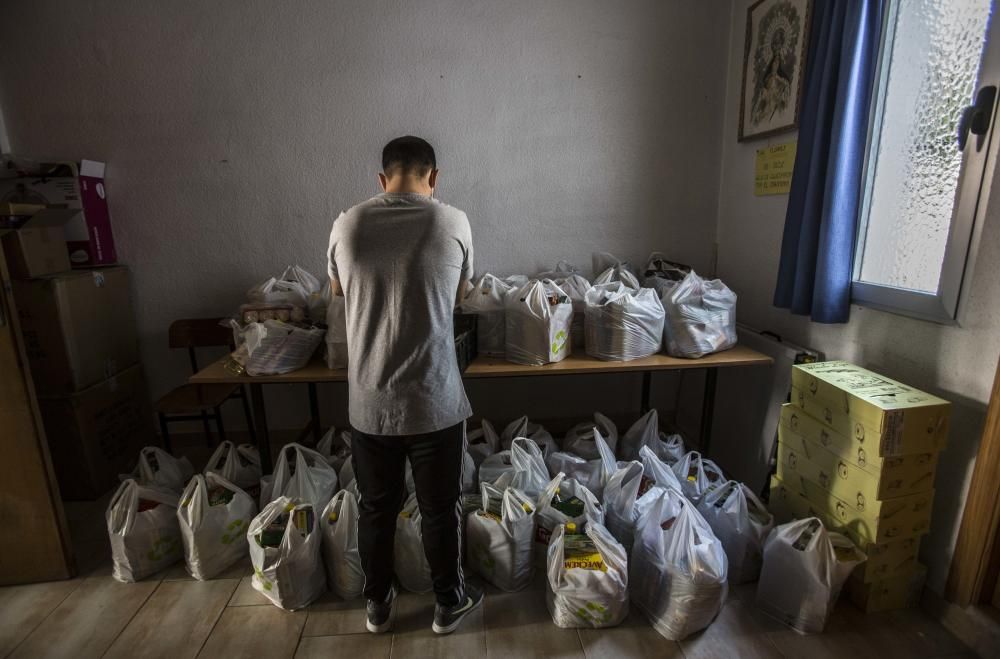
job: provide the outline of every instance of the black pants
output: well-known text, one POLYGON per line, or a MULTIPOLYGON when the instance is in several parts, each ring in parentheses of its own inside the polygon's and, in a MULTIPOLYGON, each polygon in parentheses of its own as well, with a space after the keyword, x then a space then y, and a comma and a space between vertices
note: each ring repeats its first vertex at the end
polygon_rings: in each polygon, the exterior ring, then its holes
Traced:
POLYGON ((461 488, 465 426, 464 422, 448 428, 427 434, 407 436, 379 436, 352 431, 353 465, 361 498, 359 504, 358 542, 360 558, 365 577, 364 595, 369 599, 381 601, 387 596, 393 579, 393 554, 396 519, 405 501, 405 459, 409 457, 421 518, 421 529, 425 554, 431 569, 434 589, 438 603, 449 606, 459 603, 464 596, 464 578, 461 565, 461 488))

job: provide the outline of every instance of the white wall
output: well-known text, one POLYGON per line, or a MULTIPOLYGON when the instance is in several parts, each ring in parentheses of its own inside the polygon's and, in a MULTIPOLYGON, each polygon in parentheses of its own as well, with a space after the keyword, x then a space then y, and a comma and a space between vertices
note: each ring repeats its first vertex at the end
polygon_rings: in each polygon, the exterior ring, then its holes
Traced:
POLYGON ((984 225, 977 264, 958 327, 944 326, 854 306, 847 325, 821 325, 772 306, 787 196, 759 197, 752 195, 755 151, 768 143, 777 144, 796 139, 794 132, 744 144, 737 143, 737 131, 747 0, 738 0, 733 8, 720 185, 718 231, 718 275, 739 294, 738 314, 742 322, 775 332, 796 343, 824 351, 828 358, 849 360, 954 401, 951 435, 947 449, 942 453, 936 483, 937 492, 931 532, 922 543, 922 558, 929 566, 929 586, 941 593, 947 574, 1000 349, 1000 230, 1000 185, 994 184, 989 214, 984 225))
MULTIPOLYGON (((653 0, 520 2, 453 0, 402 2, 134 1, 65 2, 26 0, 5 2, 0 13, 5 56, 0 60, 0 103, 15 154, 107 160, 108 187, 120 259, 131 266, 144 361, 156 396, 185 377, 186 360, 165 348, 165 328, 175 318, 220 314, 235 309, 247 287, 294 262, 322 275, 329 224, 340 210, 374 194, 381 147, 389 138, 408 133, 424 136, 436 147, 442 172, 438 197, 467 211, 473 226, 478 272, 532 272, 563 257, 589 270, 591 250, 605 249, 638 262, 656 247, 705 269, 711 261, 726 64, 728 4, 653 0)), ((506 417, 523 407, 534 414, 568 416, 599 404, 612 411, 630 409, 639 393, 632 377, 609 387, 606 379, 587 383, 585 406, 566 396, 549 397, 554 384, 528 383, 495 414, 506 417)), ((303 420, 302 390, 268 393, 287 401, 271 419, 283 427, 303 420)), ((498 389, 477 383, 469 389, 482 414, 498 389)), ((342 388, 326 388, 341 398, 330 409, 343 410, 342 388)))

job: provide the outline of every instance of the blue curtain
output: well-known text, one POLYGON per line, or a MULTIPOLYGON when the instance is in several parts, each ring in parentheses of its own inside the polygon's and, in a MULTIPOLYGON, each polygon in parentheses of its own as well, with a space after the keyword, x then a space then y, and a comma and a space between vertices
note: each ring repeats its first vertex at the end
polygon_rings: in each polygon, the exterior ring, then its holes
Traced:
POLYGON ((885 0, 813 0, 812 23, 797 150, 784 229, 774 305, 825 323, 843 323, 849 319, 853 259, 861 198, 865 150, 885 0))

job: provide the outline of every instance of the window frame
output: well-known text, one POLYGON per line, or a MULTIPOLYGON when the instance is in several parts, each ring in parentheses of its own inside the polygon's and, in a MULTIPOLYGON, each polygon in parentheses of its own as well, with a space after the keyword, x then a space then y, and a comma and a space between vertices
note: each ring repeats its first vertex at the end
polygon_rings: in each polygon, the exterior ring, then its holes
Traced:
MULTIPOLYGON (((962 312, 963 292, 971 279, 992 181, 997 152, 997 116, 1000 111, 1000 93, 995 101, 989 129, 984 136, 970 135, 963 155, 937 294, 860 281, 876 166, 873 149, 877 150, 884 118, 885 89, 889 73, 888 56, 895 39, 895 27, 900 5, 899 0, 890 0, 885 14, 875 79, 876 89, 867 135, 863 176, 864 185, 859 212, 851 289, 851 302, 857 305, 944 324, 958 324, 962 312)), ((996 12, 991 8, 973 98, 983 86, 994 85, 1000 87, 1000 40, 997 36, 996 12)))

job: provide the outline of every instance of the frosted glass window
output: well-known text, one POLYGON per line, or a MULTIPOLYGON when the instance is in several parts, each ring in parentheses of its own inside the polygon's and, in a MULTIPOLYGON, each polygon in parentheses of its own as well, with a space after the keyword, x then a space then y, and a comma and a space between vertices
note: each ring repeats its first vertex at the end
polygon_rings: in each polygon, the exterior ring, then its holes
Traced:
POLYGON ((881 112, 870 150, 868 214, 861 255, 860 281, 929 293, 937 293, 954 209, 963 155, 956 145, 957 122, 963 108, 972 102, 990 11, 990 0, 900 0, 881 66, 889 68, 879 89, 881 112))

